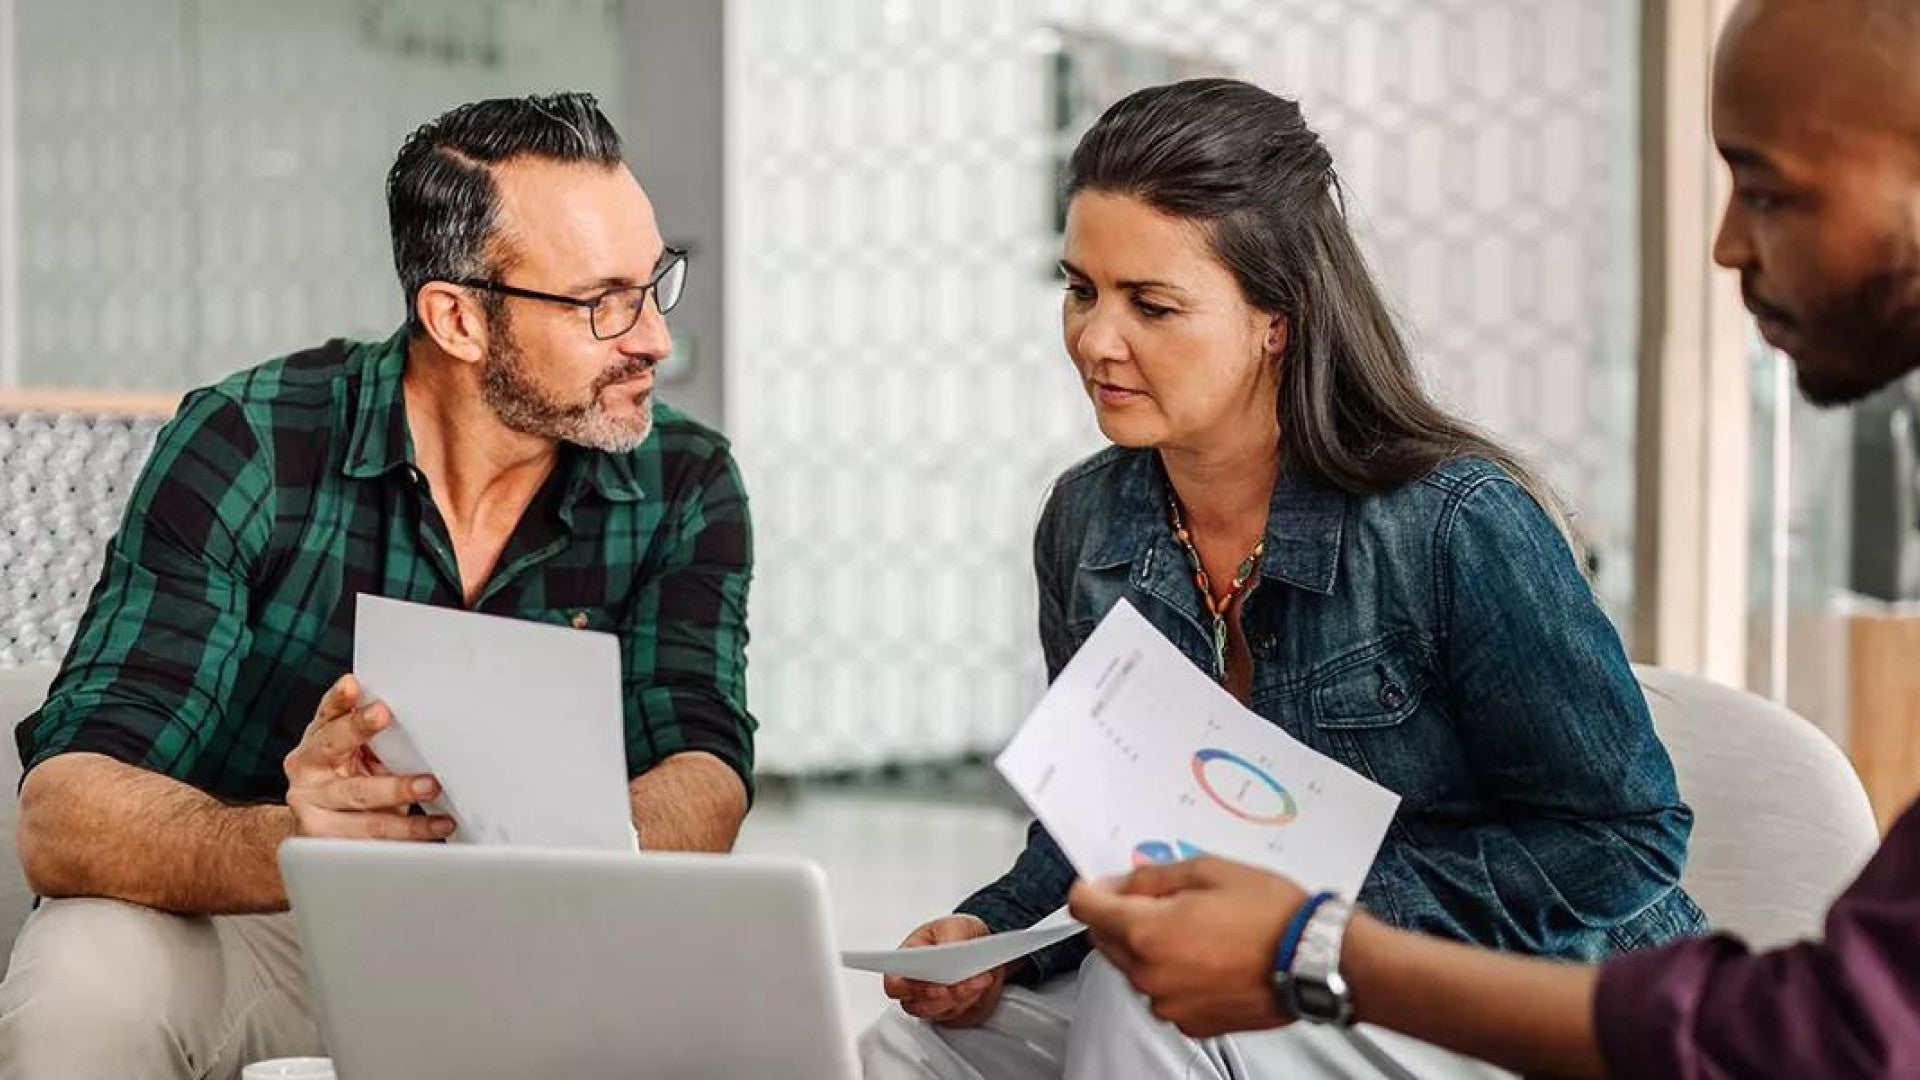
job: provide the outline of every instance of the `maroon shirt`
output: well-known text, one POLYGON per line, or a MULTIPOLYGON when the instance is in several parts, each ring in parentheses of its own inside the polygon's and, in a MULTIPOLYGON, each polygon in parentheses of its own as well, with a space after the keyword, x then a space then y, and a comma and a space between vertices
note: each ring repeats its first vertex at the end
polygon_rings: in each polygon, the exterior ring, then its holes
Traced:
POLYGON ((1789 1077, 1794 1080, 1920 1078, 1920 809, 1908 807, 1860 876, 1829 910, 1824 939, 1756 955, 1726 935, 1697 939, 1623 956, 1602 968, 1595 1009, 1599 1040, 1612 1075, 1623 1078, 1706 1080, 1789 1077))

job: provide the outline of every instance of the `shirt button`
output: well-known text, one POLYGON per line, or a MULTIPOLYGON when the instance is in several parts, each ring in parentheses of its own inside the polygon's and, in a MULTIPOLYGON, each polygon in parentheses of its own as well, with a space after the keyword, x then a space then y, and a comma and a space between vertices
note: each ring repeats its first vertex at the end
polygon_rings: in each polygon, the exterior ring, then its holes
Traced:
POLYGON ((1396 710, 1402 707, 1406 702, 1406 693, 1397 683, 1389 682, 1382 687, 1380 694, 1380 702, 1383 707, 1390 710, 1396 710))
POLYGON ((582 611, 573 613, 570 619, 571 626, 576 629, 586 629, 589 624, 589 615, 582 611))

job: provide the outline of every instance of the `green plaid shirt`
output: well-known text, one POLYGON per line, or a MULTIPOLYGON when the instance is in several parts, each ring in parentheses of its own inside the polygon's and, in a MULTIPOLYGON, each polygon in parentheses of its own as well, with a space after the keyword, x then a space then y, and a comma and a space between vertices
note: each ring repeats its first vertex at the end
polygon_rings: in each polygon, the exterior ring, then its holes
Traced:
MULTIPOLYGON (((465 607, 449 532, 416 465, 400 386, 407 345, 403 332, 379 345, 339 341, 273 361, 191 394, 159 435, 50 697, 16 732, 22 762, 29 768, 61 752, 94 752, 165 774, 232 802, 282 801, 287 790, 281 760, 297 744, 323 693, 351 664, 356 594, 362 592, 447 607, 465 607)), ((621 640, 628 772, 636 776, 674 752, 707 751, 733 766, 750 786, 753 720, 747 709, 744 680, 751 539, 746 498, 724 437, 657 403, 654 433, 632 453, 610 454, 569 446, 512 533, 474 611, 614 632, 621 640)))

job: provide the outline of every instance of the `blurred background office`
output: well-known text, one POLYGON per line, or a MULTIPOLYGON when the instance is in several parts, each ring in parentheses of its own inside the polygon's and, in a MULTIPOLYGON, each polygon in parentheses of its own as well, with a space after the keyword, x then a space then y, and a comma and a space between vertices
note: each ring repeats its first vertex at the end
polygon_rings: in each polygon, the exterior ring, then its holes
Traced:
POLYGON ((598 93, 672 242, 692 250, 692 273, 660 395, 732 436, 753 502, 758 546, 750 683, 767 791, 745 846, 815 854, 834 872, 849 944, 884 945, 1005 867, 1024 824, 984 766, 1042 690, 1028 543, 1048 480, 1101 442, 1058 339, 1059 172, 1075 140, 1107 104, 1134 88, 1198 74, 1234 74, 1298 98, 1330 144, 1364 242, 1441 397, 1532 456, 1575 505, 1600 595, 1638 658, 1753 689, 1800 710, 1852 753, 1878 803, 1895 809, 1920 780, 1904 717, 1861 703, 1914 698, 1897 655, 1920 647, 1902 602, 1919 595, 1911 400, 1900 391, 1850 420, 1795 405, 1782 360, 1755 343, 1728 278, 1707 266, 1708 241, 1723 182, 1704 129, 1707 44, 1728 3, 1691 0, 0 0, 0 668, 58 660, 151 436, 181 391, 330 336, 385 337, 402 318, 384 216, 383 175, 414 125, 466 99, 567 88, 598 93))

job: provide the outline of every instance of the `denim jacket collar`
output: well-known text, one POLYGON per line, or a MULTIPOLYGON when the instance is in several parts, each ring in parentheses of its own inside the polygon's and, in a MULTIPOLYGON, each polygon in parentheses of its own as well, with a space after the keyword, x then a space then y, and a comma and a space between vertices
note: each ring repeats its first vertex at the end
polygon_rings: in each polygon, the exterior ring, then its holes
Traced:
MULTIPOLYGON (((1339 489, 1314 479, 1283 471, 1275 486, 1270 505, 1261 575, 1322 595, 1333 592, 1348 498, 1339 489)), ((1175 546, 1168 518, 1168 483, 1158 453, 1150 450, 1128 451, 1116 467, 1125 470, 1112 517, 1092 525, 1095 533, 1080 566, 1091 571, 1135 563, 1144 575, 1143 561, 1163 557, 1156 549, 1175 546)), ((1185 554, 1173 552, 1178 558, 1184 566, 1185 554)))

